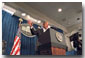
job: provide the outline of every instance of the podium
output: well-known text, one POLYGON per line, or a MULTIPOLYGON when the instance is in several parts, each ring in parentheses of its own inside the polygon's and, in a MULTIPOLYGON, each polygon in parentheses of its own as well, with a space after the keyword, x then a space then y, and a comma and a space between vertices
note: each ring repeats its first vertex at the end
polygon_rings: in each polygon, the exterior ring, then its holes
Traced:
POLYGON ((62 34, 61 37, 62 35, 61 39, 62 37, 62 41, 59 41, 57 35, 59 35, 55 33, 57 33, 57 31, 53 29, 49 29, 41 35, 38 39, 38 47, 37 45, 38 49, 38 55, 65 55, 66 53, 66 46, 65 39, 63 35, 61 32, 60 34, 62 34))

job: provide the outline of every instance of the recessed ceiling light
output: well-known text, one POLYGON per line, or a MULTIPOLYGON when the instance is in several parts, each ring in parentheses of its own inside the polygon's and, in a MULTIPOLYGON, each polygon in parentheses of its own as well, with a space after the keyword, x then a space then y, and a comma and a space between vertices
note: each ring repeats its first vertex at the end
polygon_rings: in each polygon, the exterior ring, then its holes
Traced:
POLYGON ((33 21, 37 22, 37 20, 35 18, 33 21))
POLYGON ((20 15, 25 16, 26 16, 26 13, 23 13, 20 15))
POLYGON ((39 21, 38 19, 37 23, 41 23, 40 19, 39 21))
POLYGON ((59 7, 58 12, 62 12, 62 8, 60 8, 59 7))
POLYGON ((30 15, 27 15, 27 18, 31 18, 30 15))

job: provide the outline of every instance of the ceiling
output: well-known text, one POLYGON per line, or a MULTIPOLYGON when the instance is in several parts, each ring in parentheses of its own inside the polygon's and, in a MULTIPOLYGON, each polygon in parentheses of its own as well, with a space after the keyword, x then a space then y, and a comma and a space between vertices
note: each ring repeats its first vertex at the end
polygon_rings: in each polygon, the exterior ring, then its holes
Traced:
POLYGON ((31 8, 36 10, 40 13, 45 15, 43 16, 45 16, 51 19, 48 20, 50 21, 51 20, 55 22, 60 24, 66 28, 70 31, 74 30, 76 27, 76 29, 82 25, 82 3, 80 2, 30 2, 16 3, 10 3, 6 2, 6 4, 12 6, 14 8, 16 8, 20 11, 27 12, 25 13, 31 12, 29 10, 30 8, 28 7, 32 7, 31 8), (57 12, 58 8, 62 8, 62 12, 58 12, 58 10, 57 12), (80 24, 79 26, 75 27, 76 25, 80 24), (22 10, 25 9, 24 11, 22 10), (73 26, 73 30, 72 28, 73 26))
POLYGON ((82 4, 77 2, 78 3, 70 3, 72 2, 68 3, 70 2, 66 3, 60 3, 62 2, 58 3, 60 2, 56 3, 56 2, 47 3, 43 2, 45 3, 27 3, 25 4, 29 5, 35 9, 46 15, 48 17, 52 19, 58 23, 66 27, 68 27, 74 24, 76 24, 81 21, 82 21, 82 4), (57 12, 58 8, 62 8, 62 12, 58 12, 58 10, 57 12), (80 21, 77 21, 77 18, 80 18, 80 21))

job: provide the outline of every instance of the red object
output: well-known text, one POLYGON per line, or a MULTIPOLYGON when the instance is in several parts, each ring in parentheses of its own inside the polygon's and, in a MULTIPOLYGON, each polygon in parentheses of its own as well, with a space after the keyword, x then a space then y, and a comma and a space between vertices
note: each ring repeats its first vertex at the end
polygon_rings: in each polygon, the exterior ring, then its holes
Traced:
POLYGON ((66 53, 65 49, 61 48, 51 47, 52 51, 52 55, 65 55, 66 53))
POLYGON ((21 42, 20 41, 20 37, 16 36, 14 42, 10 55, 20 55, 20 46, 21 42))

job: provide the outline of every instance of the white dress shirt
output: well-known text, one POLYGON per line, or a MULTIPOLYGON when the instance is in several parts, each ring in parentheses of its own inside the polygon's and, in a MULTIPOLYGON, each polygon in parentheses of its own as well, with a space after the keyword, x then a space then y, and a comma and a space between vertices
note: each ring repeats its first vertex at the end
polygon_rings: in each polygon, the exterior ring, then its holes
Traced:
POLYGON ((49 29, 51 26, 50 27, 49 25, 47 29, 43 28, 43 32, 46 32, 48 28, 49 29))

